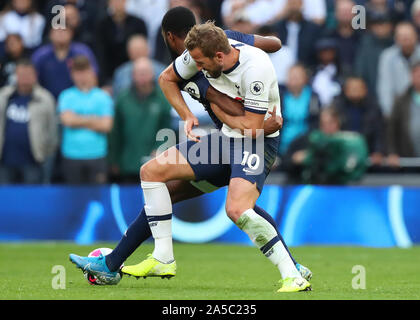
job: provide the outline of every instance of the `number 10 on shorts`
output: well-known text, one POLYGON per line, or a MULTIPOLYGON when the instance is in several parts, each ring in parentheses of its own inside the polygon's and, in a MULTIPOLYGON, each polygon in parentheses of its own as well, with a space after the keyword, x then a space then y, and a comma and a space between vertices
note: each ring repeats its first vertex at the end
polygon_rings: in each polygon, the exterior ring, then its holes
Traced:
POLYGON ((260 162, 260 158, 259 155, 255 154, 251 154, 247 151, 244 151, 243 154, 243 159, 241 163, 242 167, 243 166, 247 165, 251 170, 256 170, 259 166, 260 162))

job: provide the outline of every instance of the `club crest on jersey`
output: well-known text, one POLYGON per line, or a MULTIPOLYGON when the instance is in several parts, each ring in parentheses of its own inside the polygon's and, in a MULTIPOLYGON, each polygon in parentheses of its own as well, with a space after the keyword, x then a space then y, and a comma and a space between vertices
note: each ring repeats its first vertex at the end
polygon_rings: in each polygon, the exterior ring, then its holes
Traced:
POLYGON ((251 83, 250 88, 250 92, 255 95, 257 95, 257 96, 262 94, 264 90, 264 86, 262 82, 260 81, 255 81, 251 83))
POLYGON ((240 90, 240 86, 236 83, 234 84, 236 89, 237 89, 237 95, 239 95, 240 97, 241 93, 240 90))

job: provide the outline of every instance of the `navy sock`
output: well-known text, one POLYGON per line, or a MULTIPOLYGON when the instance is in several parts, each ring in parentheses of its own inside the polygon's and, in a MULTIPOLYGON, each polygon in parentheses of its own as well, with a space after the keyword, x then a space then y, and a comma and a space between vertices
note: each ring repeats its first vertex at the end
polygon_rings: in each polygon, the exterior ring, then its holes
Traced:
POLYGON ((283 244, 294 264, 296 265, 297 263, 290 252, 289 249, 280 233, 277 228, 277 226, 274 220, 271 216, 271 215, 266 212, 265 210, 260 207, 256 205, 254 208, 254 210, 255 212, 266 220, 276 229, 278 236, 280 240, 283 244))
POLYGON ((127 258, 146 240, 152 235, 147 219, 144 208, 136 218, 130 225, 125 233, 115 248, 110 254, 106 256, 105 260, 109 270, 113 272, 118 270, 118 269, 127 258))
MULTIPOLYGON (((117 271, 124 261, 146 240, 152 235, 147 219, 144 208, 136 218, 130 225, 125 233, 117 245, 110 254, 106 256, 106 263, 110 271, 117 271)), ((291 254, 287 246, 277 228, 275 221, 268 213, 259 206, 255 206, 254 211, 268 221, 276 230, 280 239, 290 256, 294 264, 297 263, 291 254)))

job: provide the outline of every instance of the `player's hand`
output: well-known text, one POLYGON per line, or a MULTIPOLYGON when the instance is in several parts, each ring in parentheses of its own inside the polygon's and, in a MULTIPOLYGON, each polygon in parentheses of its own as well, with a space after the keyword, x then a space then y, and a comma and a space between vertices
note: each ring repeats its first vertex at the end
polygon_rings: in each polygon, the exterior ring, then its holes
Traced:
POLYGON ((184 131, 187 137, 192 140, 196 142, 199 142, 200 136, 195 135, 192 131, 194 127, 199 125, 199 121, 198 120, 194 115, 190 116, 185 120, 184 127, 184 131))
POLYGON ((389 154, 387 158, 387 162, 388 166, 395 168, 400 167, 400 157, 396 154, 389 154))
POLYGON ((383 160, 383 155, 381 153, 377 152, 373 152, 370 156, 369 158, 372 165, 378 166, 382 164, 383 160))
POLYGON ((271 116, 265 120, 264 125, 264 129, 265 135, 268 135, 273 133, 281 129, 283 125, 283 119, 281 116, 277 116, 276 111, 277 108, 278 107, 274 106, 273 110, 268 112, 271 116))
POLYGON ((307 151, 305 150, 299 150, 301 151, 296 151, 292 156, 292 162, 297 165, 301 165, 304 161, 307 155, 307 151))

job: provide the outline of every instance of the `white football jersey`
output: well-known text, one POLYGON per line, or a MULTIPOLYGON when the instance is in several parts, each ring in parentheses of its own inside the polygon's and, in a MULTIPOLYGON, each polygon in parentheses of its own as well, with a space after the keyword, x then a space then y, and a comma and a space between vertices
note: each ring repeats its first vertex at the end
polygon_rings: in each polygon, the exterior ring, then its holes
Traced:
MULTIPOLYGON (((240 51, 238 62, 230 69, 222 72, 221 76, 217 78, 212 78, 204 69, 202 71, 212 86, 219 91, 233 98, 243 102, 245 111, 264 114, 267 119, 270 115, 266 111, 272 111, 275 105, 277 108, 277 115, 281 115, 280 99, 277 78, 274 67, 268 55, 263 51, 255 47, 230 39, 229 40, 231 45, 240 51)), ((182 79, 187 80, 194 76, 198 71, 196 64, 187 50, 183 54, 176 59, 174 63, 174 69, 177 75, 182 79)), ((224 124, 222 130, 224 134, 230 137, 244 137, 241 133, 224 124)), ((274 137, 279 135, 278 131, 267 137, 274 137)))

